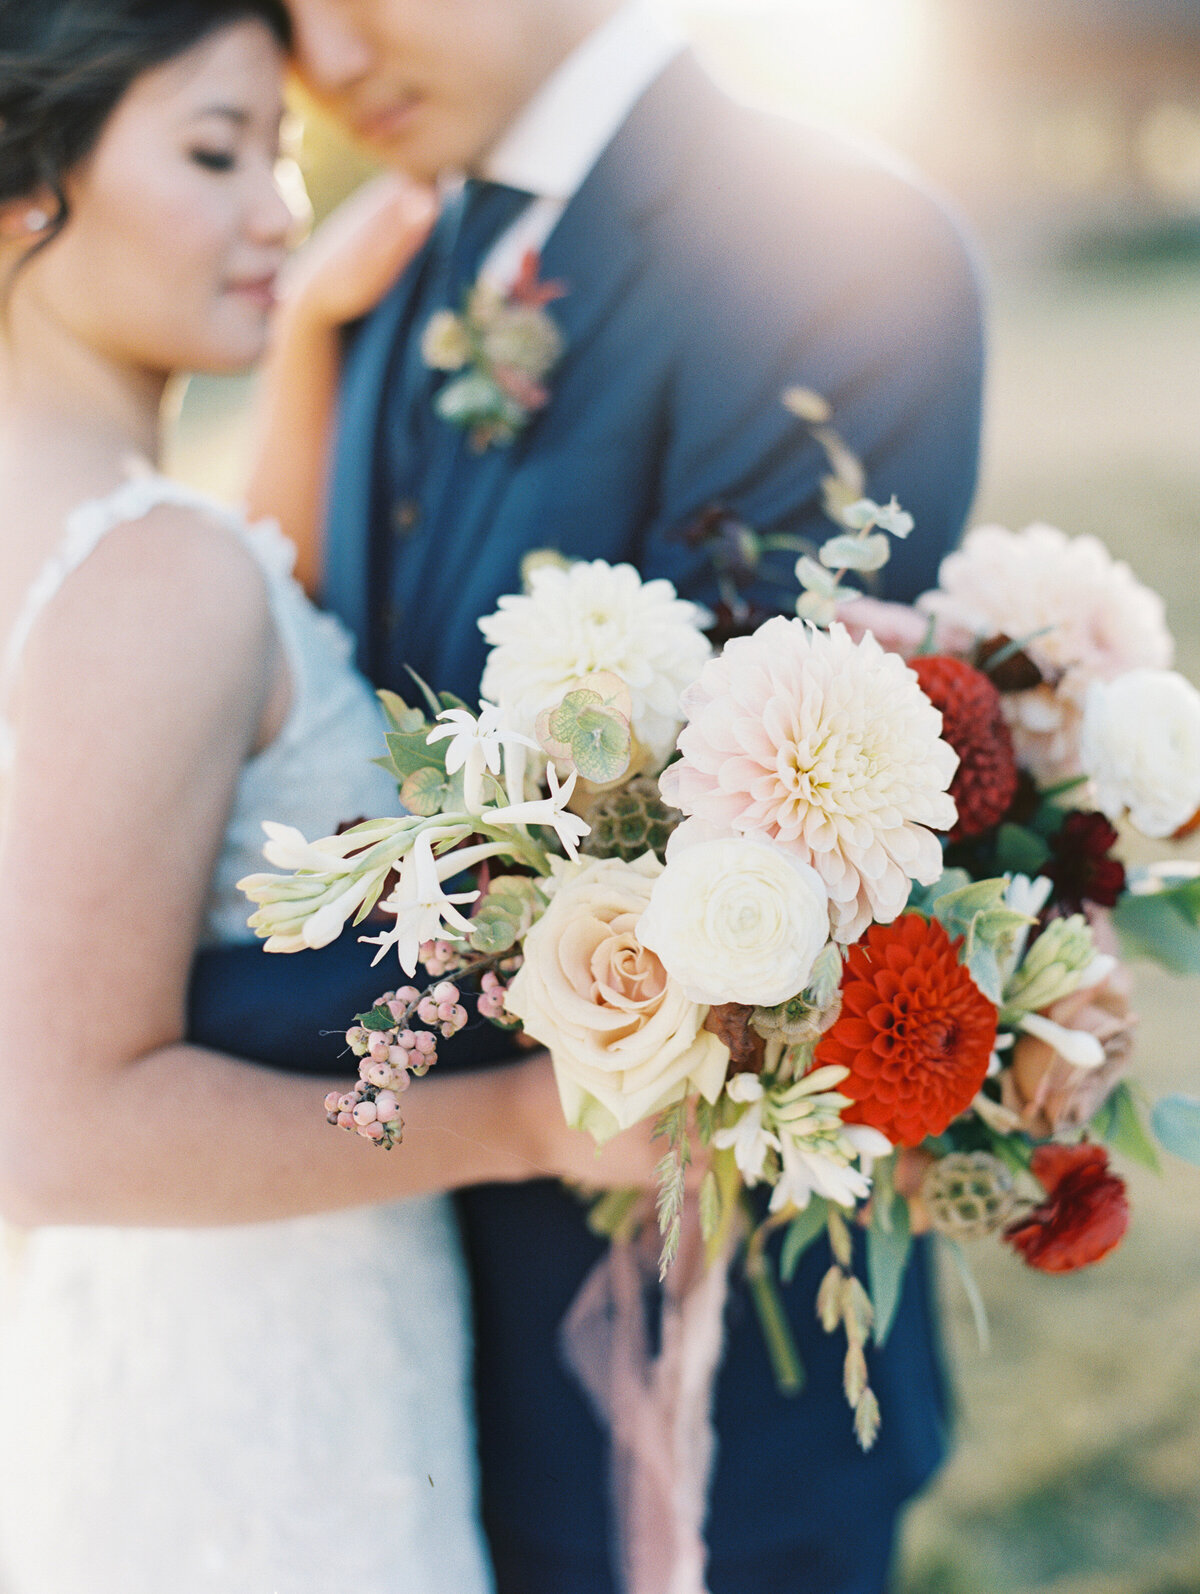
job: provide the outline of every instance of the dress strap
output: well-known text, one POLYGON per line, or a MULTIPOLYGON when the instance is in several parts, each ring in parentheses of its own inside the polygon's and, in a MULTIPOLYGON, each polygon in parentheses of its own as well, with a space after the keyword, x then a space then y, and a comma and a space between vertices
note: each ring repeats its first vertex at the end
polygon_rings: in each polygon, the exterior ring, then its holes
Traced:
POLYGON ((4 713, 18 674, 23 653, 38 620, 71 575, 85 562, 107 534, 119 526, 134 523, 161 505, 172 504, 201 510, 226 522, 242 536, 246 531, 239 516, 202 494, 158 474, 148 473, 131 477, 106 496, 81 503, 66 516, 63 539, 56 551, 49 556, 28 588, 11 629, 0 662, 0 768, 11 756, 12 732, 4 713))

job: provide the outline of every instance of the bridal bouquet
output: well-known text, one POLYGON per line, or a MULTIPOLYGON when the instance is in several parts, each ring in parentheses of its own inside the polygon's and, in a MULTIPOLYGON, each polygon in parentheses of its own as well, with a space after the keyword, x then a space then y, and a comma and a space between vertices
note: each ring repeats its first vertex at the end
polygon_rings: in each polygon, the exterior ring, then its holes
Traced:
MULTIPOLYGON (((1126 1189, 1108 1153, 1155 1162, 1144 1106, 1127 1077, 1134 1025, 1120 947, 1200 972, 1200 877, 1184 863, 1128 871, 1116 854, 1121 824, 1161 839, 1184 833, 1200 809, 1200 693, 1175 672, 1161 603, 1096 541, 1047 528, 974 530, 914 608, 885 604, 846 586, 852 576, 869 583, 914 524, 901 508, 831 490, 838 533, 798 558, 796 614, 758 619, 741 589, 760 573, 761 539, 715 512, 695 534, 716 556, 727 636, 719 654, 706 636, 714 617, 629 566, 534 557, 525 587, 479 623, 490 648, 479 710, 422 686, 414 705, 382 692, 401 812, 316 841, 271 824, 265 857, 278 871, 241 882, 269 951, 323 946, 352 920, 384 919, 371 941, 406 977, 347 1031, 360 1081, 325 1101, 330 1122, 387 1148, 401 1141, 403 1093, 476 1010, 550 1048, 567 1120, 601 1140, 651 1117, 666 1141, 658 1203, 664 1270, 679 1249, 687 1165, 705 1147, 698 1222, 713 1258, 747 1233, 746 1267, 782 1383, 801 1378, 773 1290, 821 1233, 835 1257, 814 1303, 826 1330, 846 1333, 845 1392, 864 1448, 879 1428, 864 1350, 888 1335, 914 1232, 933 1227, 961 1262, 961 1243, 996 1233, 1028 1266, 1058 1274, 1096 1262, 1117 1246, 1129 1222, 1126 1189), (863 1278, 855 1268, 854 1232, 865 1235, 863 1278), (777 1264, 765 1242, 783 1229, 777 1264)), ((1154 1109, 1159 1140, 1197 1160, 1200 1104, 1177 1096, 1154 1109)), ((601 1213, 618 1226, 633 1204, 607 1197, 601 1213)), ((813 421, 813 395, 792 395, 793 409, 813 421)))

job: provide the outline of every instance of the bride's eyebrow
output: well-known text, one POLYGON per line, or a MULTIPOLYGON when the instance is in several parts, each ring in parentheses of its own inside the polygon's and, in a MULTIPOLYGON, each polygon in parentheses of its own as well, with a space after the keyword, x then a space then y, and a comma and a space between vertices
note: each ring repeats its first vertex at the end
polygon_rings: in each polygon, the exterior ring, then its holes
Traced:
POLYGON ((201 120, 211 118, 227 120, 239 128, 247 126, 251 120, 250 113, 243 108, 221 104, 215 104, 195 110, 190 120, 201 120))

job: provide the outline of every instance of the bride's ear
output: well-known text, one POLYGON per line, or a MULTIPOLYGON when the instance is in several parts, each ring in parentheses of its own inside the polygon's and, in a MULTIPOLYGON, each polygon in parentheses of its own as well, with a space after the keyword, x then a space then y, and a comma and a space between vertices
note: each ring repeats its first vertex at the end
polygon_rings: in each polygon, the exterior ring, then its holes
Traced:
POLYGON ((58 202, 48 189, 43 192, 0 204, 0 240, 7 242, 25 242, 34 244, 52 228, 60 207, 58 202))

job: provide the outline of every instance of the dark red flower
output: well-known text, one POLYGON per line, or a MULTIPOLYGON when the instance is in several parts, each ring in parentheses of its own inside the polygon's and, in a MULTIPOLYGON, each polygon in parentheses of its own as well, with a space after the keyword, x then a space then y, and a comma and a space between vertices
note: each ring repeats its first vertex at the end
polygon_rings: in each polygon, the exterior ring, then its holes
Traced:
POLYGON ((949 791, 958 808, 958 821, 951 834, 952 841, 981 834, 997 825, 1008 811, 1017 793, 1018 774, 1011 736, 1003 712, 1000 693, 988 678, 964 661, 945 655, 919 656, 909 661, 926 695, 943 714, 943 737, 959 755, 960 763, 949 791))
POLYGON ((842 982, 842 1013, 816 1048, 816 1063, 843 1065, 850 1073, 836 1088, 855 1102, 844 1113, 845 1120, 872 1125, 896 1144, 916 1147, 928 1135, 940 1134, 972 1101, 985 1080, 995 1040, 997 1012, 958 960, 957 948, 941 925, 910 912, 889 925, 873 925, 849 952, 842 982))
POLYGON ((1118 840, 1118 832, 1102 813, 1073 810, 1050 842, 1051 856, 1041 870, 1054 883, 1054 901, 1068 912, 1081 912, 1085 900, 1104 907, 1114 907, 1124 889, 1126 876, 1124 864, 1108 855, 1118 840))
POLYGON ((1069 1146, 1051 1144, 1038 1147, 1032 1157, 1032 1172, 1046 1190, 1046 1200, 1007 1229, 1003 1237, 1019 1251, 1030 1266, 1053 1274, 1072 1271, 1096 1262, 1112 1251, 1124 1236, 1130 1219, 1125 1182, 1109 1171, 1107 1153, 1099 1146, 1084 1144, 1069 1146))

